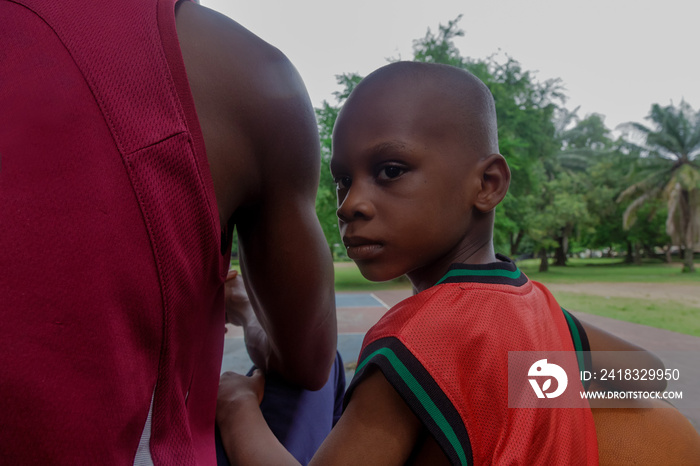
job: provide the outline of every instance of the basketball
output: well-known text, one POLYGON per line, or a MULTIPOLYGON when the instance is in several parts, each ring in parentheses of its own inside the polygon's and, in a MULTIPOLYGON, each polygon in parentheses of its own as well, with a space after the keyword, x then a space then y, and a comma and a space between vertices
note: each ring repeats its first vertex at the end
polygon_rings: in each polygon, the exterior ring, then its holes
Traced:
POLYGON ((628 400, 629 408, 592 408, 598 440, 599 461, 601 465, 700 465, 700 436, 691 423, 674 407, 662 400, 628 400))

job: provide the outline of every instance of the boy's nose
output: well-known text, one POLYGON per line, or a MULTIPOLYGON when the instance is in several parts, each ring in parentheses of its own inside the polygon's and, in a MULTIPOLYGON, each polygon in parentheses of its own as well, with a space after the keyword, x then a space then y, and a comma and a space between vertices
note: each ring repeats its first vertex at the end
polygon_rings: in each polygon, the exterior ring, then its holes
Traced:
POLYGON ((344 222, 349 222, 358 219, 369 219, 374 216, 374 206, 367 196, 362 194, 359 186, 353 185, 348 191, 337 209, 337 215, 340 220, 344 222))

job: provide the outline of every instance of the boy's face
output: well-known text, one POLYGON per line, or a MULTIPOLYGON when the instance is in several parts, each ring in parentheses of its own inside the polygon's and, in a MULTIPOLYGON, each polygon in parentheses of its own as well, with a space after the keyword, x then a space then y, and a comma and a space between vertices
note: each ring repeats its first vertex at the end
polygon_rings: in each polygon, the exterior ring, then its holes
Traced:
POLYGON ((385 281, 407 273, 414 284, 424 279, 437 281, 470 242, 469 234, 472 224, 474 199, 480 186, 480 179, 472 167, 475 158, 455 124, 459 117, 451 112, 452 107, 441 94, 417 88, 408 89, 364 89, 362 94, 347 102, 339 117, 334 131, 331 170, 337 185, 339 228, 349 257, 355 261, 366 278, 375 281, 385 281))

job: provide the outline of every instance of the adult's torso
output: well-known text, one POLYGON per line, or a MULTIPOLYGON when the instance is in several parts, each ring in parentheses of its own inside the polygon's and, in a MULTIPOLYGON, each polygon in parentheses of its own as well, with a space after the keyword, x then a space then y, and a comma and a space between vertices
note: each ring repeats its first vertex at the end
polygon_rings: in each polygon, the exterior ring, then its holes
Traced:
POLYGON ((132 463, 139 449, 139 460, 182 464, 212 461, 215 398, 223 339, 223 278, 228 262, 220 253, 220 228, 212 180, 177 41, 173 0, 111 2, 0 0, 0 195, 0 406, 3 422, 0 431, 0 450, 8 463, 132 463))

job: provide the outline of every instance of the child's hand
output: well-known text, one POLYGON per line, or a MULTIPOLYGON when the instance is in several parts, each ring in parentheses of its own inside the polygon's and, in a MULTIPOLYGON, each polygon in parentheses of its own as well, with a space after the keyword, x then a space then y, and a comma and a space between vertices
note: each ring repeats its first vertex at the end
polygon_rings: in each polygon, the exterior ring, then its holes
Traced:
POLYGON ((217 401, 216 423, 220 430, 223 445, 231 464, 258 465, 299 465, 295 458, 288 452, 271 431, 259 407, 263 397, 265 380, 262 370, 256 369, 250 378, 230 371, 221 375, 217 401))
POLYGON ((217 412, 216 414, 217 422, 220 426, 225 425, 230 419, 235 419, 237 411, 244 409, 257 408, 262 401, 264 393, 265 378, 261 370, 256 369, 250 377, 232 372, 226 372, 221 376, 220 381, 217 400, 217 412))
POLYGON ((225 283, 225 305, 227 322, 237 326, 245 327, 254 316, 254 312, 251 303, 247 294, 242 276, 235 269, 231 269, 228 273, 225 283))

